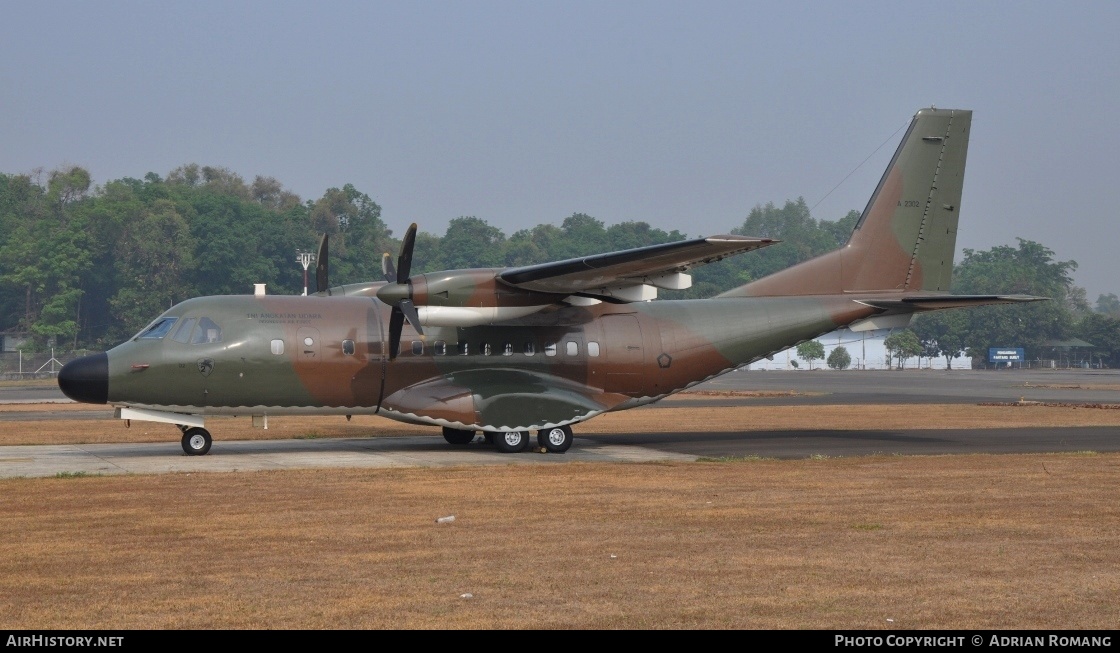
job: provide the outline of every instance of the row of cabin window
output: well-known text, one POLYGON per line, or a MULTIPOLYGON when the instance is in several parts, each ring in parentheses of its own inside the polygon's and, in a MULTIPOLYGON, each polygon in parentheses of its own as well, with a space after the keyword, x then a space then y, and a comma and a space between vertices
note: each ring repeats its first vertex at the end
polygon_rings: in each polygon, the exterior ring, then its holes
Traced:
MULTIPOLYGON (((443 356, 448 354, 448 347, 446 341, 435 341, 432 347, 434 356, 443 356)), ((577 356, 579 352, 579 343, 569 340, 565 345, 565 353, 569 356, 577 356)), ((347 339, 342 341, 342 352, 346 355, 353 355, 355 351, 355 341, 347 339)), ((599 342, 591 341, 587 343, 587 354, 592 357, 598 357, 600 352, 599 342)), ((276 339, 271 342, 271 350, 273 354, 280 355, 284 352, 284 340, 276 339)), ((455 343, 456 355, 470 355, 470 346, 468 342, 455 343)), ((412 355, 424 355, 424 341, 411 341, 412 355)), ((536 353, 535 343, 529 341, 524 344, 523 355, 532 356, 536 353)), ((555 356, 557 352, 557 343, 547 343, 544 348, 545 356, 555 356)), ((479 344, 479 352, 485 356, 492 355, 492 348, 489 343, 483 342, 479 344)), ((512 356, 514 352, 512 343, 507 342, 502 345, 502 356, 512 356)), ((305 345, 310 346, 314 343, 308 337, 305 345)))
MULTIPOLYGON (((442 356, 450 354, 446 341, 434 341, 432 345, 432 351, 435 356, 442 356)), ((471 354, 470 342, 453 343, 454 354, 464 356, 471 354)), ((579 356, 579 343, 568 340, 565 344, 565 354, 569 356, 579 356)), ((480 342, 477 352, 484 356, 489 356, 494 353, 494 349, 490 343, 480 342)), ((587 352, 590 357, 597 357, 600 353, 599 342, 589 341, 587 345, 587 352)), ((411 344, 412 355, 424 355, 424 342, 413 340, 411 344)), ((536 354, 536 344, 531 341, 526 341, 521 353, 527 356, 532 356, 536 354)), ((514 344, 507 342, 501 345, 501 355, 511 357, 514 353, 514 344)), ((549 356, 557 355, 557 343, 546 343, 544 347, 544 355, 549 356)))

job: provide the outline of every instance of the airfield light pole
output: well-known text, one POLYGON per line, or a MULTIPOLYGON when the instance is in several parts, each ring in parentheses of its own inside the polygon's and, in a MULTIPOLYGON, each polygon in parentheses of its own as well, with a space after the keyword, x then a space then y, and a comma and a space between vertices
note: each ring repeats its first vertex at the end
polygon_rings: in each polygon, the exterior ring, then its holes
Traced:
POLYGON ((304 285, 303 296, 308 295, 308 272, 309 266, 315 259, 315 255, 309 252, 305 252, 297 250, 297 262, 302 264, 304 275, 304 285))

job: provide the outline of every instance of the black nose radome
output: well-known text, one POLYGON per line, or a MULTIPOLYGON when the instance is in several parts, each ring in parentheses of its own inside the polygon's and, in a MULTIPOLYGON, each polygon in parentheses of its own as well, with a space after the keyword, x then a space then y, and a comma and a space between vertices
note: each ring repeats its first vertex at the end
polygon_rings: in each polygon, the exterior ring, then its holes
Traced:
POLYGON ((79 402, 102 404, 107 403, 108 387, 108 363, 107 354, 99 353, 76 359, 64 365, 58 375, 58 385, 62 392, 69 398, 79 402))

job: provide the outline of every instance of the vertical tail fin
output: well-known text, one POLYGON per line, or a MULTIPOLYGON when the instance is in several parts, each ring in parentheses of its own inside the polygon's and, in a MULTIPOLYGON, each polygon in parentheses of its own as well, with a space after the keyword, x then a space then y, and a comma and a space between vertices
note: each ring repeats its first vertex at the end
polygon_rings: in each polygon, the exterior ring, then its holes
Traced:
POLYGON ((818 295, 869 292, 948 291, 950 286, 967 148, 972 111, 931 109, 922 109, 916 114, 846 245, 841 248, 727 292, 720 296, 818 295))

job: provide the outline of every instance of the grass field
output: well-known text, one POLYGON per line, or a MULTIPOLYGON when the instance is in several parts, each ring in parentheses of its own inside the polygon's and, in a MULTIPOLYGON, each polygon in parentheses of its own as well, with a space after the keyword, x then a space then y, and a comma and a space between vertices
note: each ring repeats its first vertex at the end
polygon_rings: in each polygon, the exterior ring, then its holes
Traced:
MULTIPOLYGON (((831 458, 785 461, 749 459, 690 463, 525 465, 428 469, 320 470, 98 477, 71 474, 53 478, 0 480, 0 629, 347 628, 456 629, 1114 629, 1120 621, 1120 504, 1115 500, 1120 454, 1062 454, 831 458)), ((732 419, 739 428, 761 418, 796 429, 805 420, 842 428, 897 422, 921 425, 1076 424, 1120 425, 1119 410, 1039 406, 740 407, 718 409, 675 407, 603 416, 580 429, 707 429, 732 419)), ((0 422, 0 442, 111 436, 176 440, 174 427, 76 419, 0 422)), ((369 436, 372 429, 410 426, 339 419, 276 418, 267 432, 249 428, 248 419, 213 421, 222 438, 330 436, 369 436)))

